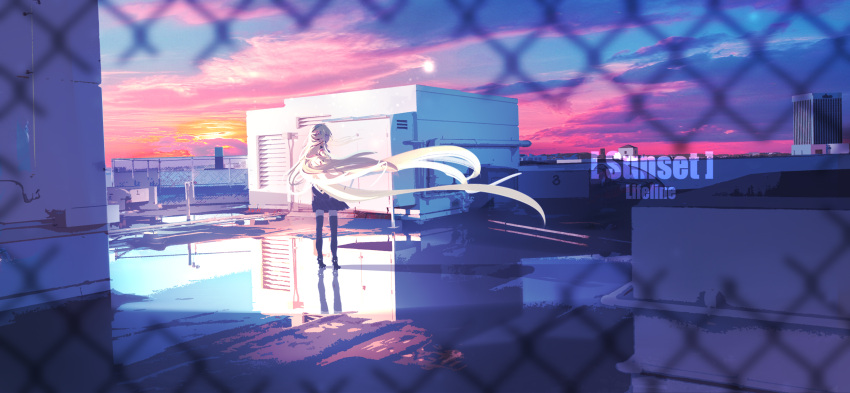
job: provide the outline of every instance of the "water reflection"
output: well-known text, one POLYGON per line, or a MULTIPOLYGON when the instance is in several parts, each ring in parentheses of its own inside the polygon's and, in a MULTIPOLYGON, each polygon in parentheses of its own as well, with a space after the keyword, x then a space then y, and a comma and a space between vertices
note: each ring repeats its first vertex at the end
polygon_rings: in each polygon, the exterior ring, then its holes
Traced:
MULTIPOLYGON (((562 257, 577 250, 569 245, 461 224, 397 233, 343 226, 339 239, 338 253, 341 270, 318 270, 312 228, 207 242, 169 245, 160 251, 138 246, 122 251, 116 243, 112 263, 115 290, 145 296, 145 301, 122 304, 113 323, 116 359, 141 374, 181 367, 187 347, 195 354, 219 359, 211 372, 236 381, 246 368, 286 364, 298 370, 299 378, 314 381, 324 372, 339 375, 371 375, 372 391, 389 390, 371 369, 376 367, 412 380, 422 370, 468 370, 484 380, 498 380, 502 371, 530 357, 538 364, 567 365, 576 370, 590 360, 606 371, 588 378, 594 382, 579 386, 627 388, 627 376, 616 371, 613 365, 628 358, 629 352, 610 353, 611 346, 628 348, 629 327, 623 328, 624 311, 600 310, 598 298, 628 281, 628 263, 597 257, 562 257), (521 343, 525 340, 537 349, 532 352, 521 343), (189 346, 174 346, 181 341, 189 346)), ((513 388, 520 390, 551 390, 558 380, 523 378, 513 388)), ((297 390, 304 387, 269 370, 275 390, 297 390)), ((166 376, 152 376, 144 383, 157 387, 168 382, 166 376)), ((465 383, 456 380, 437 390, 461 389, 465 383)))
POLYGON ((334 271, 330 269, 321 270, 321 275, 317 266, 313 239, 289 234, 272 234, 259 239, 261 252, 252 266, 252 310, 268 315, 286 315, 291 317, 293 327, 308 322, 328 313, 327 293, 332 294, 334 314, 344 312, 368 319, 394 321, 396 313, 394 235, 382 235, 339 236, 338 256, 341 269, 334 271), (345 308, 341 305, 344 297, 345 308), (319 288, 315 292, 309 288, 319 288), (367 267, 380 267, 373 270, 367 267))
POLYGON ((216 311, 226 309, 233 311, 250 311, 250 281, 245 279, 250 277, 251 266, 250 261, 260 257, 261 253, 256 239, 248 238, 238 238, 221 240, 170 245, 160 250, 138 247, 123 251, 116 247, 110 249, 110 272, 113 290, 122 293, 149 296, 157 300, 144 305, 146 309, 152 307, 169 310, 216 311), (228 293, 197 292, 209 280, 227 281, 228 293), (195 301, 182 303, 169 300, 189 297, 195 301))
MULTIPOLYGON (((328 309, 326 297, 325 293, 324 278, 324 269, 321 269, 319 273, 319 283, 318 287, 320 299, 321 309, 321 314, 328 314, 328 309)), ((341 301, 339 293, 338 271, 335 270, 333 273, 333 281, 334 313, 337 314, 342 312, 341 301)))

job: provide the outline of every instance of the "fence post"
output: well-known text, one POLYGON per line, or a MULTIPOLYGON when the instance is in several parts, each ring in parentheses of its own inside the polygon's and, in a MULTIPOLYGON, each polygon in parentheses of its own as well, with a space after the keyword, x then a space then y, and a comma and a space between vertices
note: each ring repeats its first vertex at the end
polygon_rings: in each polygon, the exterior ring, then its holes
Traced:
POLYGON ((194 194, 194 182, 184 182, 184 186, 186 198, 187 212, 187 221, 191 221, 191 200, 194 194))
POLYGON ((391 220, 391 224, 390 228, 395 229, 399 228, 396 224, 395 215, 394 203, 394 199, 393 196, 389 196, 389 211, 391 220))

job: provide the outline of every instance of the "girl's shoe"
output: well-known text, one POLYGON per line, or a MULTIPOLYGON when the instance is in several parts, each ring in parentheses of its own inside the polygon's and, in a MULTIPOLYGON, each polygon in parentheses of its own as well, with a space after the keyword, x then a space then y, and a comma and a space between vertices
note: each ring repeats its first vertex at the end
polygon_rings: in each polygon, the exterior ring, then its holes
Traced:
POLYGON ((337 270, 341 267, 338 264, 338 259, 337 257, 333 257, 332 259, 333 267, 334 270, 337 270))

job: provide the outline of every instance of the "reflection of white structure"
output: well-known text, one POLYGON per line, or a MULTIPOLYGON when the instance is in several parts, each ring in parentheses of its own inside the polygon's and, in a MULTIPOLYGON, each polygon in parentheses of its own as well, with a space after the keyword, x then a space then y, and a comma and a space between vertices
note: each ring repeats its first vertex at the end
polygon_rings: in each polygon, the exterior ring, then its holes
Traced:
POLYGON ((296 279, 295 271, 297 262, 294 254, 296 241, 295 237, 288 235, 269 235, 262 238, 261 243, 261 258, 255 260, 252 272, 252 282, 254 311, 269 311, 279 313, 303 309, 303 303, 300 299, 300 286, 296 279), (255 265, 259 261, 259 266, 255 265))
MULTIPOLYGON (((518 146, 529 144, 519 140, 517 99, 466 93, 460 91, 413 85, 391 88, 288 99, 283 108, 249 111, 247 115, 250 206, 264 208, 303 208, 309 205, 312 197, 309 192, 296 196, 288 196, 285 175, 301 150, 307 133, 314 124, 327 123, 334 136, 330 146, 333 155, 343 156, 357 152, 374 152, 377 159, 425 146, 456 145, 470 149, 478 156, 484 166, 480 180, 490 182, 516 171, 519 163, 518 146)), ((464 192, 430 192, 362 202, 352 207, 362 211, 389 213, 392 205, 400 213, 426 218, 460 212, 468 207, 468 199, 464 192)), ((418 169, 380 178, 376 175, 355 180, 351 186, 370 189, 403 189, 450 184, 451 178, 432 170, 418 169)))
POLYGON ((261 239, 262 257, 253 261, 252 278, 252 294, 254 311, 270 314, 292 316, 292 325, 299 325, 319 315, 338 312, 355 313, 359 317, 377 320, 395 320, 396 306, 393 238, 385 235, 357 236, 340 236, 339 241, 338 256, 342 267, 334 278, 333 269, 326 269, 321 277, 318 273, 313 239, 282 234, 270 234, 261 239), (335 305, 339 305, 341 309, 335 311, 335 305))

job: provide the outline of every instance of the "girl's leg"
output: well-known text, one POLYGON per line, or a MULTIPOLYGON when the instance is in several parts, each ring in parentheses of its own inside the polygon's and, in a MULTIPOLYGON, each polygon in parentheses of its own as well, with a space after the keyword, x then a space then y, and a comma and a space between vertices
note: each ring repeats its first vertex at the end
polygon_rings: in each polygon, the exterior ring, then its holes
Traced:
POLYGON ((335 269, 339 269, 337 254, 337 237, 338 219, 336 210, 329 210, 329 219, 331 235, 331 245, 332 261, 335 269))
POLYGON ((323 244, 322 232, 323 228, 323 218, 324 210, 315 210, 316 218, 316 236, 315 240, 317 255, 317 259, 319 267, 321 268, 325 267, 323 260, 322 248, 323 244))

